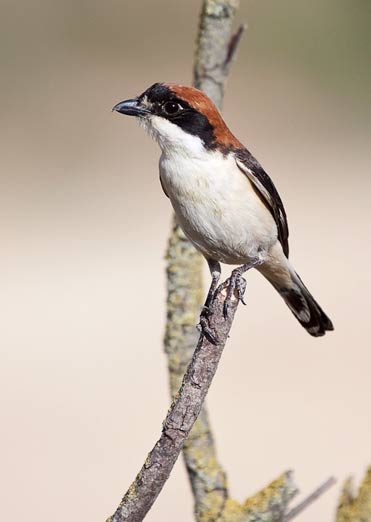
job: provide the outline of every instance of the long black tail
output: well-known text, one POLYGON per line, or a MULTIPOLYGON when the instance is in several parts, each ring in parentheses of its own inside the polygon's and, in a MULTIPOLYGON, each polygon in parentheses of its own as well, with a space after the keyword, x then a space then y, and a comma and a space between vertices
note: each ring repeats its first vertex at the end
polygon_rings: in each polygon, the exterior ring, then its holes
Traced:
POLYGON ((326 331, 330 331, 334 330, 332 322, 319 305, 310 293, 298 275, 295 273, 293 279, 294 285, 290 288, 278 289, 281 295, 295 316, 303 327, 307 330, 309 334, 316 337, 325 335, 326 331))
POLYGON ((273 273, 270 268, 266 271, 264 264, 260 270, 276 289, 280 294, 294 315, 303 327, 307 330, 309 334, 316 337, 325 335, 326 331, 330 331, 334 330, 333 324, 327 315, 323 311, 286 258, 287 268, 282 275, 283 277, 277 277, 278 273, 273 273))

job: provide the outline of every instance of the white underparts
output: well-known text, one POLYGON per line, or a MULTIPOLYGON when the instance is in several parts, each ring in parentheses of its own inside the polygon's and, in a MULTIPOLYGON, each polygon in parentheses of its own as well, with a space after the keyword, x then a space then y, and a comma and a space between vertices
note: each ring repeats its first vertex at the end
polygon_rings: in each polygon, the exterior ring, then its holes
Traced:
POLYGON ((199 149, 193 146, 193 156, 173 148, 169 151, 165 148, 160 160, 160 175, 163 186, 170 199, 180 224, 188 237, 205 256, 228 264, 243 264, 266 256, 270 248, 277 240, 277 227, 269 211, 256 193, 249 180, 238 167, 233 154, 225 156, 220 151, 209 151, 204 148, 199 149))
MULTIPOLYGON (((331 323, 323 313, 298 276, 286 257, 278 238, 277 224, 266 204, 259 195, 259 191, 264 194, 265 187, 256 185, 252 172, 243 165, 238 165, 236 156, 233 151, 227 153, 218 149, 208 150, 199 137, 183 131, 179 126, 159 116, 151 115, 139 120, 147 132, 159 143, 162 153, 160 160, 160 171, 161 183, 173 206, 177 219, 185 234, 209 261, 240 265, 259 260, 264 261, 257 269, 266 277, 279 292, 295 315, 312 335, 323 335, 326 329, 332 329, 331 323)), ((272 196, 267 194, 266 201, 272 196)))

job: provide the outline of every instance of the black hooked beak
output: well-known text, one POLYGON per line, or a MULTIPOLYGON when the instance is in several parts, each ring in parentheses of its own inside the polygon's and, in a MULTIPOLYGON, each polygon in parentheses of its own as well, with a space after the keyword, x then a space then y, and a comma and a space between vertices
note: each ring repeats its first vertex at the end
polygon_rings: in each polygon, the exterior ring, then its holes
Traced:
POLYGON ((126 100, 117 104, 113 107, 112 111, 116 111, 122 114, 133 116, 144 116, 150 114, 150 110, 140 104, 138 97, 133 99, 126 100))

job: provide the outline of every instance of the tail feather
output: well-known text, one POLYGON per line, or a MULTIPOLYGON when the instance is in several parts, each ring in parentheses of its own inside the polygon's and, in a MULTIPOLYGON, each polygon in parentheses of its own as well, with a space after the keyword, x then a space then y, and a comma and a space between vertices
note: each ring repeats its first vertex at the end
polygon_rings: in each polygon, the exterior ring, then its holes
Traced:
POLYGON ((330 331, 334 330, 332 322, 319 305, 310 293, 298 275, 295 273, 293 280, 293 285, 289 288, 276 288, 279 292, 294 315, 303 327, 307 330, 309 334, 316 337, 325 335, 326 331, 330 331))
POLYGON ((325 335, 326 331, 334 330, 333 324, 313 297, 291 265, 280 249, 275 255, 271 257, 270 263, 263 264, 258 270, 267 278, 280 294, 294 315, 303 327, 307 330, 309 334, 316 337, 325 335))

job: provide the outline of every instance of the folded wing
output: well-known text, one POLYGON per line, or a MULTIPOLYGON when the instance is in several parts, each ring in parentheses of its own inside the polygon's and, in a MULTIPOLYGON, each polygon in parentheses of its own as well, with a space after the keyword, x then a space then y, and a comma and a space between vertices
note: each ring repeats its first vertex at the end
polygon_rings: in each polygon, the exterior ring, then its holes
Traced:
POLYGON ((276 223, 278 232, 278 238, 282 246, 284 254, 288 259, 289 253, 289 248, 288 239, 289 233, 286 214, 282 201, 275 186, 270 178, 259 163, 250 153, 247 149, 240 149, 236 154, 236 162, 241 171, 246 175, 253 185, 261 198, 271 213, 276 223))

